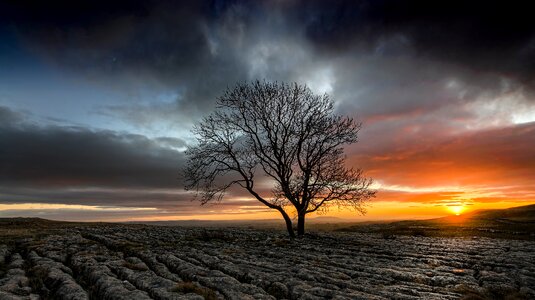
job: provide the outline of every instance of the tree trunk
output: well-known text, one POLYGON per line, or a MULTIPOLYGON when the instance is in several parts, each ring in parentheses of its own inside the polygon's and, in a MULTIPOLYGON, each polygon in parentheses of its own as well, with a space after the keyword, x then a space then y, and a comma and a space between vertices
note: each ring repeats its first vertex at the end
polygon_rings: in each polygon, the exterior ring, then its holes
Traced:
POLYGON ((279 210, 283 217, 285 221, 288 233, 290 238, 293 239, 295 238, 295 234, 293 228, 292 222, 290 218, 286 212, 282 209, 279 210))
POLYGON ((297 225, 298 237, 302 237, 304 235, 305 231, 305 213, 299 213, 298 216, 298 223, 297 225))

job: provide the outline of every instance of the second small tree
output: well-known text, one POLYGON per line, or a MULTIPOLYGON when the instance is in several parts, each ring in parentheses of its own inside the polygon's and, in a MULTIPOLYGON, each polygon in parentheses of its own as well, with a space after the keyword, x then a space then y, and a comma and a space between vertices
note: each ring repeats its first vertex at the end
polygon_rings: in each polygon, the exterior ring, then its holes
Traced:
POLYGON ((357 135, 362 125, 351 118, 334 114, 334 104, 327 95, 314 95, 308 87, 302 85, 256 82, 249 84, 240 84, 228 90, 218 99, 215 111, 195 126, 193 131, 197 139, 197 144, 187 149, 188 162, 185 172, 187 190, 195 190, 203 204, 222 199, 226 190, 235 185, 247 190, 254 198, 269 208, 279 211, 284 219, 290 237, 295 237, 291 213, 297 214, 297 235, 302 236, 305 231, 305 216, 313 212, 325 212, 330 207, 349 208, 361 213, 366 213, 363 204, 375 195, 376 191, 370 189, 371 179, 363 177, 361 169, 346 168, 343 146, 357 142, 357 135), (259 190, 259 181, 265 182, 266 178, 274 184, 269 194, 259 190))

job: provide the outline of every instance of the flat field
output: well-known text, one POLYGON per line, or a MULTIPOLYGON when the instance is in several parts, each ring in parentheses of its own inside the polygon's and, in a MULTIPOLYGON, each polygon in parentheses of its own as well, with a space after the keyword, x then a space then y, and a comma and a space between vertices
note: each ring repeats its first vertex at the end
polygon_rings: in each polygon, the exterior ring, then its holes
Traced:
POLYGON ((529 240, 480 237, 436 237, 357 232, 317 232, 296 240, 289 240, 284 232, 272 229, 212 228, 91 223, 67 223, 33 219, 2 219, 0 223, 0 299, 346 299, 535 299, 535 241, 529 240))

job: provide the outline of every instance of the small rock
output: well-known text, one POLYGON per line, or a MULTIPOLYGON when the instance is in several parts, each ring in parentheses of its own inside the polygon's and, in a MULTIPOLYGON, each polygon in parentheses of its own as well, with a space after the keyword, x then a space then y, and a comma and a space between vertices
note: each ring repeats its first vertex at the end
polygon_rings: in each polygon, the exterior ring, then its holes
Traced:
POLYGON ((275 282, 271 284, 268 289, 267 292, 278 299, 281 299, 288 298, 288 294, 289 292, 287 287, 283 283, 277 282, 275 282))

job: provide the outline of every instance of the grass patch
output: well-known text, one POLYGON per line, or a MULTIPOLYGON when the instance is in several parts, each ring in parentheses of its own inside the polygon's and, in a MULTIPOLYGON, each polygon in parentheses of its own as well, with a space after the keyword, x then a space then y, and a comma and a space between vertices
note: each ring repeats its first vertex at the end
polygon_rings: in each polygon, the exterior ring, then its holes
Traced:
POLYGON ((123 241, 119 243, 111 245, 107 245, 108 248, 114 251, 118 252, 122 252, 127 255, 132 256, 139 252, 144 251, 148 249, 147 245, 140 243, 128 241, 123 241))
POLYGON ((48 242, 45 240, 33 240, 25 244, 26 246, 24 251, 28 253, 42 247, 46 246, 48 242))
POLYGON ((418 237, 482 237, 506 239, 529 240, 535 240, 535 224, 502 224, 490 221, 486 222, 475 220, 468 220, 465 222, 451 223, 429 220, 423 220, 419 221, 401 221, 389 223, 355 225, 341 229, 335 231, 348 232, 371 233, 381 234, 383 238, 388 239, 397 235, 413 236, 418 237))
POLYGON ((44 294, 44 288, 43 290, 44 282, 48 275, 48 270, 42 267, 34 267, 30 269, 28 273, 29 285, 32 289, 32 291, 37 292, 44 299, 48 299, 48 295, 44 294))
POLYGON ((133 263, 126 261, 125 260, 122 264, 123 267, 133 270, 138 271, 147 271, 148 269, 149 268, 145 265, 140 263, 138 264, 133 263))
POLYGON ((226 248, 222 250, 222 253, 226 255, 230 255, 241 254, 245 252, 241 249, 233 248, 226 248))
POLYGON ((197 241, 210 242, 214 241, 231 242, 235 241, 235 238, 221 230, 210 230, 204 229, 187 236, 186 239, 188 241, 197 241))
POLYGON ((0 262, 0 278, 3 278, 5 275, 7 271, 7 265, 4 263, 0 262))
POLYGON ((281 247, 285 247, 291 244, 291 241, 289 239, 285 239, 277 238, 278 239, 274 239, 273 244, 274 246, 281 247))
POLYGON ((194 293, 204 297, 205 300, 214 300, 218 299, 216 292, 214 290, 204 287, 198 285, 198 284, 188 281, 184 281, 186 282, 181 282, 176 285, 171 291, 174 292, 186 294, 190 293, 194 293))
POLYGON ((529 299, 527 295, 516 290, 509 288, 503 288, 498 285, 493 287, 479 290, 473 288, 463 284, 455 288, 455 292, 456 292, 462 295, 460 299, 463 300, 520 300, 529 299))

